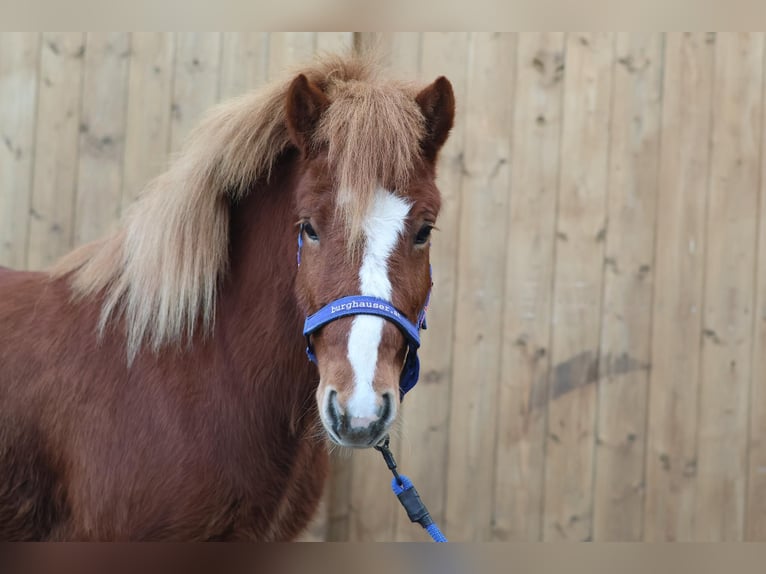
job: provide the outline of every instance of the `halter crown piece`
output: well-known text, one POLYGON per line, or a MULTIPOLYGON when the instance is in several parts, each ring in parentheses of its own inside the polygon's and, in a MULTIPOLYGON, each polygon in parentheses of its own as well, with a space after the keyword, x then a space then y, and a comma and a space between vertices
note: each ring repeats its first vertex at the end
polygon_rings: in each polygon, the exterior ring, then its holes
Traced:
MULTIPOLYGON (((376 297, 360 295, 353 295, 342 297, 331 302, 306 318, 304 325, 303 333, 307 341, 307 346, 306 350, 308 357, 314 364, 318 364, 311 341, 311 335, 329 323, 346 316, 362 314, 379 316, 391 322, 397 326, 405 337, 408 346, 406 358, 400 377, 399 387, 401 398, 414 387, 418 380, 420 367, 417 351, 420 346, 420 329, 426 329, 426 312, 430 299, 430 288, 425 304, 418 315, 416 324, 412 322, 390 302, 376 297)), ((297 264, 301 265, 301 249, 303 244, 301 228, 298 235, 298 245, 297 264)))

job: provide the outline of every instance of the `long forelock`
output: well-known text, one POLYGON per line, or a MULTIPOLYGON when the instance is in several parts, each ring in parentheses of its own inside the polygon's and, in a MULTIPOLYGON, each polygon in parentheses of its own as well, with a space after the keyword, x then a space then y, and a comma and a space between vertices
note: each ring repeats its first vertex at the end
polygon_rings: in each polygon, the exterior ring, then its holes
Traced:
POLYGON ((337 186, 336 213, 347 228, 350 250, 355 251, 362 239, 362 223, 371 206, 376 190, 380 187, 401 193, 405 192, 417 159, 424 129, 423 117, 414 99, 415 93, 410 86, 402 84, 376 85, 358 81, 348 81, 339 86, 339 93, 324 115, 315 137, 319 145, 327 144, 329 166, 337 186))
MULTIPOLYGON (((121 228, 110 237, 77 249, 57 262, 52 271, 54 277, 68 277, 77 297, 102 295, 104 299, 99 327, 102 332, 120 315, 126 326, 128 358, 130 362, 147 340, 155 350, 168 343, 191 339, 198 327, 205 331, 213 324, 218 285, 228 266, 229 202, 250 190, 255 182, 268 177, 281 154, 292 145, 286 128, 284 103, 293 73, 259 90, 217 106, 191 135, 168 169, 147 185, 138 201, 127 212, 121 228)), ((383 79, 380 67, 373 58, 325 56, 309 67, 298 70, 325 91, 331 102, 315 135, 316 142, 327 146, 329 163, 338 189, 337 213, 346 225, 352 249, 363 238, 362 223, 379 185, 392 190, 404 190, 419 154, 424 119, 415 103, 415 87, 383 79)))

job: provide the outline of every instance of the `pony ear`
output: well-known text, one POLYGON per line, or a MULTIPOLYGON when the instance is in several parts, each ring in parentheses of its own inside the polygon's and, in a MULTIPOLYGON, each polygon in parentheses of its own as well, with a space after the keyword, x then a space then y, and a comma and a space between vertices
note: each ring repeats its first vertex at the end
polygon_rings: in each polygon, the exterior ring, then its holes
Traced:
POLYGON ((317 126, 322 113, 329 105, 329 100, 319 87, 309 81, 305 75, 301 74, 292 81, 288 91, 286 109, 286 122, 290 138, 297 147, 306 154, 311 150, 311 137, 317 126))
POLYGON ((426 121, 426 136, 421 144, 428 159, 434 160, 438 152, 445 142, 453 125, 455 109, 455 99, 451 83, 444 76, 440 76, 431 84, 425 88, 415 97, 426 121))

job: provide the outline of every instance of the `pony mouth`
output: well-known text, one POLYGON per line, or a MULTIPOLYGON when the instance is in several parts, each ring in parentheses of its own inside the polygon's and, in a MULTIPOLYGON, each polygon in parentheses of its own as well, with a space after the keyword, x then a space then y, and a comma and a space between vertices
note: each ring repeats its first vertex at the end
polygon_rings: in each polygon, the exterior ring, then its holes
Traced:
POLYGON ((337 434, 326 425, 323 422, 323 427, 327 436, 332 443, 339 446, 346 446, 337 434))
POLYGON ((361 442, 350 441, 342 439, 336 435, 333 431, 326 430, 329 440, 334 444, 345 448, 364 449, 372 448, 376 445, 386 436, 385 432, 379 435, 361 442))
POLYGON ((375 429, 374 433, 365 432, 349 433, 349 436, 341 436, 324 420, 322 420, 322 425, 327 436, 331 443, 345 448, 364 449, 371 448, 378 444, 388 433, 389 425, 385 425, 381 424, 379 429, 375 429))

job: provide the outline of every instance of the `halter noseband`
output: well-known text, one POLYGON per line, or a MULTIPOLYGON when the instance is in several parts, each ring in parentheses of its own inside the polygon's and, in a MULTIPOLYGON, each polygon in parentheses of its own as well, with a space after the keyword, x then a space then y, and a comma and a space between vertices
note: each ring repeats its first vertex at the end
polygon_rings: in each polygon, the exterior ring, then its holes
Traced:
MULTIPOLYGON (((346 316, 362 314, 379 316, 389 321, 397 326, 405 337, 407 344, 407 354, 400 377, 399 385, 401 398, 414 387, 418 380, 420 367, 417 351, 420 346, 420 329, 426 329, 426 312, 430 298, 430 288, 425 305, 418 315, 417 321, 414 325, 402 312, 395 308, 391 302, 376 297, 360 295, 354 295, 342 297, 331 302, 306 318, 303 331, 307 344, 306 352, 309 358, 314 364, 318 364, 311 340, 311 335, 329 323, 346 316)), ((297 259, 299 267, 301 263, 302 229, 298 236, 298 254, 297 259)))

